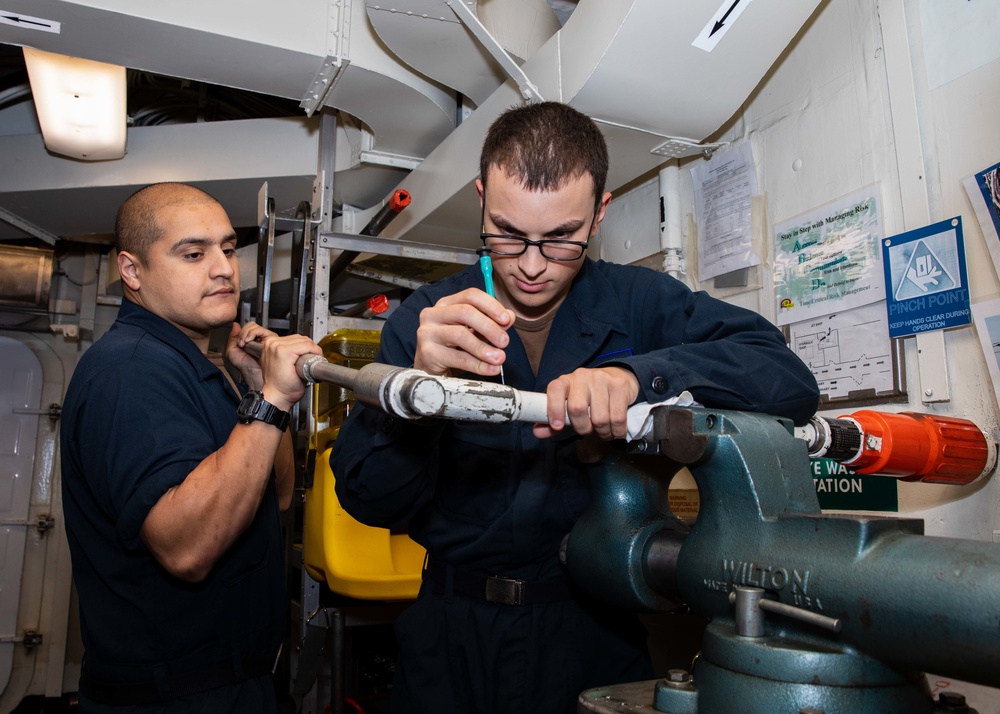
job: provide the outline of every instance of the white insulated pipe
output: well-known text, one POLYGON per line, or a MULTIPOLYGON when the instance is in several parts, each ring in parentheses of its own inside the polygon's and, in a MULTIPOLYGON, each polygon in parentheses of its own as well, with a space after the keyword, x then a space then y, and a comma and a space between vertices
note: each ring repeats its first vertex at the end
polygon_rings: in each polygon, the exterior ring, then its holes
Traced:
POLYGON ((681 278, 682 272, 683 235, 681 221, 680 196, 680 171, 678 161, 673 159, 659 171, 660 237, 660 249, 663 254, 663 271, 675 278, 681 278))
MULTIPOLYGON (((295 371, 307 382, 327 382, 352 390, 358 400, 394 416, 407 419, 434 417, 465 421, 501 423, 516 421, 532 423, 547 423, 547 396, 543 393, 521 391, 498 383, 433 375, 411 368, 403 368, 372 362, 358 370, 331 363, 320 355, 310 354, 298 358, 295 371)), ((246 344, 244 350, 257 358, 264 349, 259 342, 246 344)))

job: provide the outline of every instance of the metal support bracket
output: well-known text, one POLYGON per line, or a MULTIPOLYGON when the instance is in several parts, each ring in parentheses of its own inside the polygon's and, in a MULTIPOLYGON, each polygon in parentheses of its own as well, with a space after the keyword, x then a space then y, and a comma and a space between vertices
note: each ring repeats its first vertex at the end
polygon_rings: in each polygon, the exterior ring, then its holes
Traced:
MULTIPOLYGON (((326 198, 325 171, 321 171, 313 181, 311 205, 312 209, 308 219, 315 227, 322 222, 322 207, 326 198)), ((257 203, 257 225, 263 227, 270 218, 270 213, 273 209, 269 208, 269 189, 268 184, 265 180, 258 192, 257 203)), ((294 216, 283 215, 275 210, 274 223, 276 231, 289 231, 302 227, 303 220, 296 207, 294 216)))
POLYGON ((43 639, 43 635, 35 630, 26 630, 23 635, 0 635, 0 643, 18 643, 23 644, 26 649, 30 650, 42 643, 43 639))
POLYGON ((306 304, 306 296, 311 257, 314 251, 313 239, 311 231, 312 225, 308 218, 312 212, 309 202, 303 200, 300 204, 296 214, 300 225, 292 231, 291 269, 292 273, 292 299, 289 320, 289 331, 296 334, 301 334, 302 328, 302 321, 306 304))
POLYGON ((481 23, 473 10, 469 7, 472 3, 467 4, 461 0, 447 0, 447 4, 467 29, 473 34, 483 47, 500 66, 508 76, 516 82, 523 98, 529 103, 536 103, 544 101, 537 88, 529 79, 520 67, 500 44, 481 23))
POLYGON ((412 170, 418 167, 421 163, 422 159, 415 157, 373 150, 362 150, 359 156, 360 162, 372 165, 382 166, 412 170))
POLYGON ((258 323, 266 329, 270 329, 269 318, 275 232, 274 207, 274 198, 266 198, 266 213, 268 217, 265 223, 260 225, 257 258, 257 284, 256 317, 258 323))
POLYGON ((18 228, 32 236, 37 238, 51 245, 55 245, 58 240, 58 236, 24 219, 10 211, 4 208, 0 207, 0 220, 5 222, 18 228))
POLYGON ((950 401, 950 387, 948 379, 947 360, 945 348, 943 331, 937 331, 920 333, 916 335, 917 357, 920 386, 920 398, 922 403, 926 404, 950 401))
POLYGON ((328 22, 327 54, 317 74, 300 103, 300 107, 304 108, 307 116, 311 117, 313 113, 325 105, 333 89, 342 76, 349 63, 351 0, 335 0, 329 3, 330 15, 328 22))
POLYGON ((4 527, 15 526, 27 527, 34 526, 37 530, 42 537, 49 531, 53 530, 55 526, 55 518, 50 514, 45 513, 38 515, 34 521, 23 519, 0 519, 0 526, 4 527))
POLYGON ((48 416, 54 422, 58 420, 61 416, 62 406, 57 403, 51 403, 48 408, 41 409, 14 408, 10 411, 14 414, 23 415, 31 415, 48 416))
POLYGON ((432 260, 467 265, 474 265, 479 259, 475 250, 461 247, 451 247, 357 234, 350 234, 335 232, 323 232, 318 235, 317 243, 318 247, 409 258, 432 260))
POLYGON ((323 61, 320 69, 300 103, 300 107, 305 109, 307 117, 311 117, 317 110, 324 106, 332 90, 343 75, 343 72, 350 60, 328 56, 323 61))

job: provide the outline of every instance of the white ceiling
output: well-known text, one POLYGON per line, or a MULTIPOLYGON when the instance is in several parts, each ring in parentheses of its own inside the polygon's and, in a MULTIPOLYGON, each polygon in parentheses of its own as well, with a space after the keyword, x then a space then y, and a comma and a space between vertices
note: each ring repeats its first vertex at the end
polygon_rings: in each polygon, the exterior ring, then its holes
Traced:
MULTIPOLYGON (((124 65, 132 69, 299 101, 324 90, 317 78, 332 65, 342 67, 324 103, 346 114, 338 132, 335 189, 336 201, 374 211, 397 184, 410 189, 415 201, 385 234, 450 245, 470 245, 477 216, 472 188, 482 136, 495 116, 522 99, 520 91, 443 0, 395 0, 391 8, 369 1, 175 0, 169 3, 136 3, 129 0, 4 0, 5 16, 27 15, 61 23, 59 33, 41 32, 16 24, 0 24, 0 44, 22 45, 124 65), (459 92, 470 98, 460 105, 459 92)), ((715 132, 739 107, 822 0, 733 0, 720 8, 719 0, 581 0, 579 4, 554 0, 479 0, 479 17, 511 52, 542 98, 565 101, 594 117, 605 131, 612 154, 611 189, 658 167, 666 158, 651 151, 674 135, 699 141, 715 132), (750 3, 711 53, 690 44, 712 19, 739 2, 750 3)), ((127 157, 119 162, 83 163, 48 155, 23 106, 0 111, 0 162, 7 170, 0 172, 0 206, 59 236, 110 232, 116 205, 135 188, 157 180, 180 180, 201 185, 221 199, 237 225, 255 225, 257 188, 266 179, 280 211, 308 198, 320 152, 317 122, 306 117, 178 124, 130 128, 127 157)), ((25 235, 0 221, 0 240, 25 235)))

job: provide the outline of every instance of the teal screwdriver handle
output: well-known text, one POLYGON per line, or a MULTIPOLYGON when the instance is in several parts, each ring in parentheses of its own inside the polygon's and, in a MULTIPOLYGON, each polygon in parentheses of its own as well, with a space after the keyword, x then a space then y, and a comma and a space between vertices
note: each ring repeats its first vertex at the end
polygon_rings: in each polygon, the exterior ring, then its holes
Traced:
POLYGON ((493 268, 491 259, 486 249, 481 248, 476 251, 480 254, 479 263, 484 279, 486 293, 492 297, 496 297, 494 288, 493 277, 493 268))
MULTIPOLYGON (((491 259, 487 248, 481 248, 476 250, 480 257, 479 262, 480 268, 483 275, 486 293, 491 297, 496 298, 493 279, 493 268, 491 259)), ((501 383, 505 383, 504 371, 501 364, 499 374, 501 383)))

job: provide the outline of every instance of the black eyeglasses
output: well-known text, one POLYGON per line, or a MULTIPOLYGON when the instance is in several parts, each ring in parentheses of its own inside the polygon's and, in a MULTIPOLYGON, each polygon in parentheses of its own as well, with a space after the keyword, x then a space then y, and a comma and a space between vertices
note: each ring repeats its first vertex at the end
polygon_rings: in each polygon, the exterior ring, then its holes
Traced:
POLYGON ((529 246, 536 246, 546 259, 554 261, 573 261, 578 259, 583 255, 589 244, 574 241, 556 240, 533 241, 525 238, 503 234, 482 233, 481 238, 484 246, 490 253, 505 256, 519 256, 526 252, 529 246))
MULTIPOLYGON (((590 243, 555 239, 539 241, 535 241, 513 235, 490 233, 485 232, 485 189, 484 191, 481 224, 482 228, 481 237, 485 249, 494 255, 509 256, 519 256, 525 253, 530 246, 537 246, 542 256, 549 260, 563 262, 569 262, 577 260, 583 256, 590 243)), ((595 206, 595 212, 587 232, 588 237, 593 229, 593 223, 596 218, 597 206, 595 206)))

